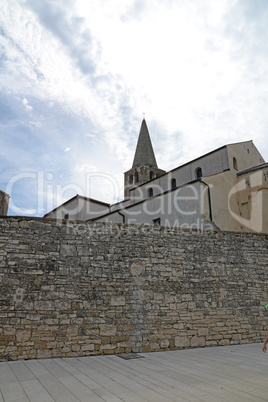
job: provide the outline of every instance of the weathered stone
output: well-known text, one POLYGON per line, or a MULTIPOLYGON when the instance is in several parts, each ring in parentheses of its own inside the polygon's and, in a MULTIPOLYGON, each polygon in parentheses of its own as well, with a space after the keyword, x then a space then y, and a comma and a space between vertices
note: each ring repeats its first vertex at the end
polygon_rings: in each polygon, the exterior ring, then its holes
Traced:
POLYGON ((180 348, 188 348, 190 346, 190 342, 189 338, 185 336, 186 337, 180 336, 175 336, 174 341, 175 347, 180 348))
POLYGON ((102 345, 100 346, 100 350, 111 350, 116 349, 116 345, 108 344, 104 345, 102 345))
POLYGON ((251 342, 263 340, 268 324, 268 317, 263 306, 268 297, 267 246, 268 235, 215 232, 190 231, 170 228, 151 229, 142 227, 112 224, 71 222, 65 223, 34 218, 18 218, 6 217, 0 219, 0 292, 1 296, 0 327, 0 359, 21 359, 41 357, 80 356, 104 353, 133 352, 251 342))
POLYGON ((81 347, 81 351, 94 351, 95 345, 93 344, 85 344, 87 345, 82 345, 81 347))
POLYGON ((100 329, 100 335, 103 336, 114 336, 116 333, 116 326, 112 325, 102 324, 99 325, 100 329))
POLYGON ((198 335, 199 337, 203 336, 207 336, 208 334, 208 328, 198 328, 198 335))
POLYGON ((18 342, 26 342, 30 339, 31 335, 31 331, 29 330, 18 330, 16 333, 16 337, 18 342))
POLYGON ((126 302, 125 301, 125 296, 112 296, 111 299, 111 306, 125 306, 126 302))
POLYGON ((161 340, 160 345, 160 346, 162 349, 166 349, 170 347, 169 346, 170 343, 168 339, 163 339, 165 340, 161 340))
POLYGON ((205 346, 205 337, 197 336, 193 336, 191 339, 191 347, 201 347, 205 346))
POLYGON ((72 325, 68 326, 66 333, 67 337, 76 337, 78 334, 78 326, 76 325, 72 325))

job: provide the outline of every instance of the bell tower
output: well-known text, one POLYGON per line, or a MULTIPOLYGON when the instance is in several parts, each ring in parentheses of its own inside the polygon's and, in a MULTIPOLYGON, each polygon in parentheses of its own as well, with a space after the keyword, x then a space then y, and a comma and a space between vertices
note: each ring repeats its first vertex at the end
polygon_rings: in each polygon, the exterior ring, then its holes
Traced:
POLYGON ((165 171, 158 168, 155 157, 149 133, 147 125, 145 119, 143 119, 142 122, 139 135, 134 158, 132 168, 124 173, 124 195, 125 199, 129 197, 129 191, 134 188, 159 176, 165 173, 165 171))

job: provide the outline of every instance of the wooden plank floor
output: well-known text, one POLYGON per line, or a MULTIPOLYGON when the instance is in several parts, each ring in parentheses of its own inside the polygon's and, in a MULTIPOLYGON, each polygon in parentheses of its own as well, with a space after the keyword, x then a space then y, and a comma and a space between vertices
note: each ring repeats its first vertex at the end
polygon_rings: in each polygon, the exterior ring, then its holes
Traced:
POLYGON ((231 402, 260 401, 268 401, 268 351, 266 355, 261 351, 262 344, 250 344, 230 346, 192 349, 176 351, 148 353, 140 353, 144 358, 125 360, 116 356, 100 356, 92 357, 34 360, 0 363, 0 401, 19 402, 29 401, 38 402, 60 401, 65 402, 79 401, 102 402, 117 402, 121 401, 134 402, 202 401, 209 402, 227 401, 231 402))

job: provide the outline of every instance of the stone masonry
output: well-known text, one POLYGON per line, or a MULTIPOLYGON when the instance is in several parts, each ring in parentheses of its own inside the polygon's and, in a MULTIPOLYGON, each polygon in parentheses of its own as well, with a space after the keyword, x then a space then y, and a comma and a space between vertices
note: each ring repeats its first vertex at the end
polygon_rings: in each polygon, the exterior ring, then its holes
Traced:
POLYGON ((263 305, 268 301, 268 264, 267 234, 262 234, 185 230, 172 228, 49 220, 36 218, 2 217, 0 221, 0 323, 0 360, 78 356, 168 350, 183 348, 247 343, 262 341, 268 326, 268 317, 263 305))

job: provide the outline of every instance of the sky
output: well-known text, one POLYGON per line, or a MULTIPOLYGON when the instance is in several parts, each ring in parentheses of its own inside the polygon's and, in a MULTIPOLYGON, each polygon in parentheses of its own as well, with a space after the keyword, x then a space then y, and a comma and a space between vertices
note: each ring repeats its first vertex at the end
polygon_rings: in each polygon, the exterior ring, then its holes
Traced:
POLYGON ((226 144, 242 141, 252 140, 266 161, 268 157, 267 131, 268 125, 268 0, 30 0, 0 0, 0 189, 10 194, 8 215, 41 216, 78 193, 110 204, 123 199, 123 173, 131 168, 141 123, 145 116, 159 168, 167 171, 226 144))

